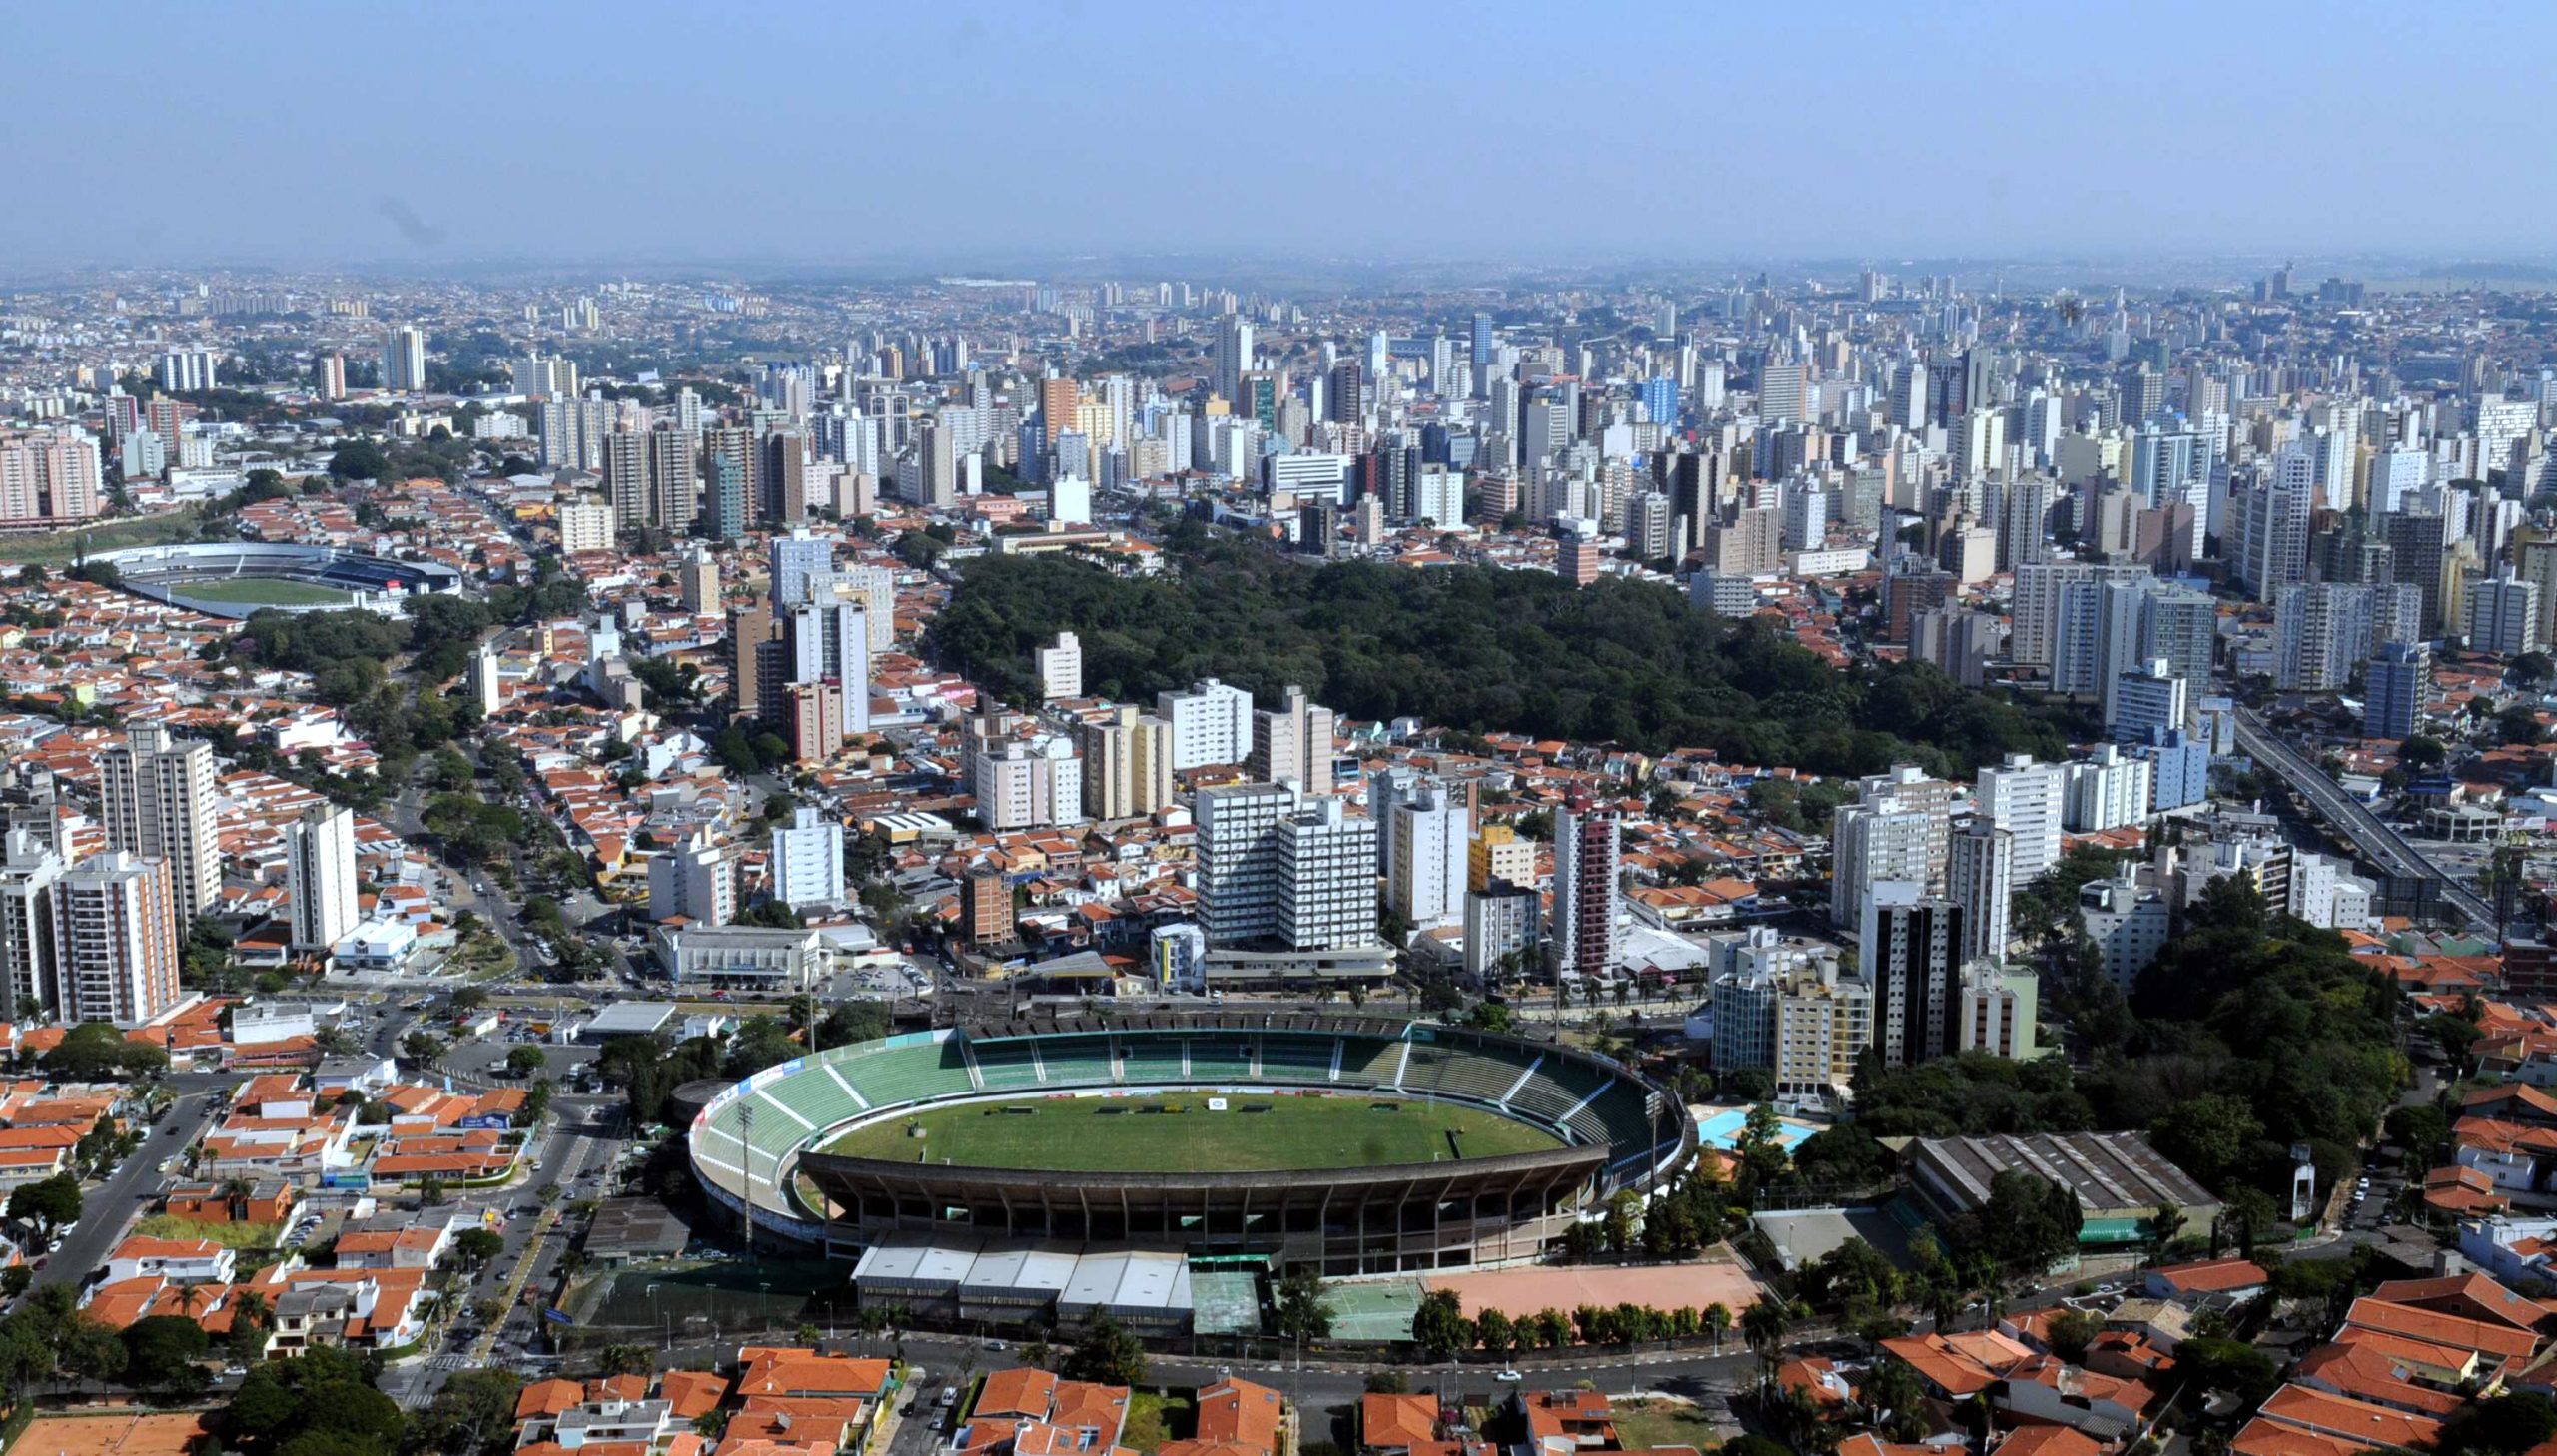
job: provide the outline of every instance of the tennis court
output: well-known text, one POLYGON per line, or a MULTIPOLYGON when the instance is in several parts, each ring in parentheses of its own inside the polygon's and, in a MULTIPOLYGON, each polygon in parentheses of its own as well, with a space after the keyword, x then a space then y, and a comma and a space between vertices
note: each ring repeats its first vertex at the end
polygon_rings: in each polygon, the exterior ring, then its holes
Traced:
POLYGON ((1325 1281, 1324 1296, 1332 1310, 1331 1337, 1339 1341, 1409 1341, 1416 1312, 1424 1292, 1418 1280, 1398 1279, 1389 1281, 1353 1282, 1325 1281))
POLYGON ((1625 1303, 1665 1310, 1688 1306, 1701 1310, 1720 1302, 1736 1316, 1759 1299, 1759 1288, 1737 1261, 1728 1258, 1641 1265, 1542 1266, 1422 1276, 1427 1289, 1455 1291, 1468 1317, 1486 1309, 1498 1309, 1514 1318, 1551 1308, 1569 1311, 1581 1305, 1612 1306, 1625 1303))
POLYGON ((1248 1269, 1211 1269, 1192 1265, 1191 1285, 1194 1308, 1194 1326, 1198 1334, 1258 1336, 1262 1331, 1258 1273, 1248 1269))

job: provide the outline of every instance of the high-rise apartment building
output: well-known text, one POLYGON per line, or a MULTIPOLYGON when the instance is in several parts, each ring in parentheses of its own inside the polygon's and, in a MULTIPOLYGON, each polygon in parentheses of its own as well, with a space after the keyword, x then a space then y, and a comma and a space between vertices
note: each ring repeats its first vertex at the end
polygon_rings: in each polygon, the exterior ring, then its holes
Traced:
POLYGON ((1158 694, 1157 712, 1172 728, 1174 771, 1183 771, 1209 765, 1241 765, 1251 756, 1255 747, 1253 700, 1250 692, 1210 677, 1182 694, 1168 691, 1158 694))
POLYGON ((1342 799, 1326 797, 1281 819, 1276 831, 1278 870, 1277 934, 1288 950, 1313 951, 1365 947, 1377 944, 1376 825, 1372 820, 1348 816, 1342 799))
POLYGON ((2004 960, 2010 939, 2012 897, 2016 888, 2014 865, 2015 840, 2012 832, 1976 818, 1950 839, 1950 900, 1962 911, 1960 953, 1963 964, 1985 959, 2004 960))
POLYGON ((769 860, 772 898, 794 907, 841 904, 845 899, 844 823, 812 806, 802 805, 795 809, 792 824, 773 830, 769 860))
POLYGON ((314 808, 287 829, 287 842, 294 948, 326 955, 359 924, 360 912, 354 815, 349 810, 314 808))
MULTIPOLYGON (((1294 814, 1300 801, 1295 790, 1285 785, 1255 783, 1206 788, 1195 795, 1200 922, 1212 946, 1233 946, 1273 937, 1278 930, 1279 824, 1294 814)), ((1372 884, 1372 857, 1367 870, 1372 884)))
POLYGON ((99 754, 102 810, 110 848, 168 862, 174 911, 183 923, 209 912, 219 901, 222 869, 216 822, 216 766, 212 746, 202 741, 175 742, 162 722, 146 721, 130 726, 126 741, 99 754))
POLYGON ((62 1023, 103 1022, 127 1028, 148 1023, 171 1009, 180 998, 177 909, 168 860, 117 849, 94 855, 62 875, 52 886, 53 985, 46 999, 62 1023))
POLYGON ((2510 657, 2533 651, 2541 644, 2538 628, 2540 616, 2539 588, 2535 583, 2517 578, 2507 571, 2473 582, 2468 589, 2464 616, 2467 647, 2474 651, 2510 657))
POLYGON ((2428 707, 2431 683, 2428 648, 2420 643, 2394 642, 2383 644, 2366 665, 2363 733, 2368 738, 2401 741, 2414 734, 2428 707))
POLYGON ((381 361, 382 388, 393 391, 422 392, 426 389, 426 349, 423 333, 413 326, 399 326, 389 331, 385 338, 381 361))
POLYGON ((55 886, 65 872, 62 860, 51 846, 26 829, 10 829, 5 838, 5 857, 0 857, 0 1014, 14 1020, 31 1019, 50 1007, 50 998, 55 994, 53 900, 55 886))
POLYGON ((1515 885, 1532 885, 1536 879, 1536 854, 1534 842, 1522 838, 1508 824, 1485 825, 1472 839, 1467 852, 1467 887, 1471 890, 1484 890, 1496 879, 1515 885))
POLYGON ((1435 780, 1425 780, 1393 804, 1390 831, 1385 834, 1386 902, 1407 925, 1425 929, 1459 921, 1464 909, 1471 817, 1466 805, 1435 780))
POLYGON ((1621 889, 1619 881, 1620 835, 1617 812, 1584 795, 1573 795, 1554 814, 1552 944, 1552 964, 1557 979, 1576 979, 1584 983, 1611 978, 1618 954, 1621 889))
POLYGON ((1037 649, 1035 656, 1036 671, 1041 683, 1042 701, 1052 702, 1083 697, 1083 659, 1079 639, 1074 632, 1061 632, 1053 645, 1037 649))
POLYGON ((1951 900, 1924 895, 1918 885, 1894 880, 1876 885, 1864 908, 1859 960, 1864 981, 1873 988, 1875 1045, 1885 1067, 1897 1069, 1940 1058, 1960 1049, 1961 910, 1951 900))
POLYGON ((1831 913, 1833 924, 1850 927, 1861 923, 1865 898, 1875 884, 1887 881, 1913 881, 1930 893, 1941 893, 1948 880, 1948 845, 1953 789, 1951 783, 1931 778, 1912 765, 1897 765, 1888 773, 1860 779, 1858 799, 1834 811, 1832 834, 1833 881, 1831 913))
POLYGON ((738 863, 734 847, 714 841, 707 829, 699 829, 674 848, 659 853, 648 861, 649 909, 650 919, 662 922, 681 917, 696 926, 720 926, 735 920, 738 863))
POLYGON ((45 428, 28 431, 0 430, 0 526, 32 526, 85 520, 98 515, 104 504, 102 458, 96 439, 81 429, 45 428))
POLYGON ((1329 794, 1332 787, 1333 715, 1330 709, 1309 702, 1301 688, 1289 684, 1278 707, 1254 713, 1254 734, 1248 768, 1254 777, 1263 781, 1295 783, 1308 798, 1329 794))
POLYGON ((2012 873, 2017 884, 2029 884, 2055 865, 2061 857, 2067 798, 2067 777, 2064 765, 2038 763, 2028 755, 2011 755, 1998 765, 1981 768, 1976 781, 1975 814, 2014 836, 2012 873))
POLYGON ((1096 820, 1113 821, 1149 816, 1175 802, 1170 724, 1158 716, 1141 714, 1134 705, 1119 705, 1105 717, 1080 724, 1084 811, 1096 820))

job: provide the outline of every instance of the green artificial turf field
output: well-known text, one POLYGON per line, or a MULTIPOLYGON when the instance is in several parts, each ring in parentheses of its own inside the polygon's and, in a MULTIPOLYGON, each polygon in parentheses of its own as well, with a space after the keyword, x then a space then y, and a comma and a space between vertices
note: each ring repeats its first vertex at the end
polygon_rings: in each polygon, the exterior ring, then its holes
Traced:
POLYGON ((1556 1137, 1536 1128, 1469 1107, 1354 1095, 1288 1096, 1226 1094, 1227 1111, 1210 1111, 1207 1093, 1191 1092, 1159 1096, 1043 1098, 935 1108, 859 1128, 822 1148, 824 1152, 890 1160, 1073 1171, 1245 1171, 1354 1167, 1469 1159, 1545 1150, 1561 1145, 1556 1137), (926 1131, 920 1138, 908 1132, 918 1122, 926 1131))
POLYGON ((180 583, 173 588, 179 595, 223 603, 292 606, 350 603, 354 598, 346 591, 316 583, 270 578, 235 577, 225 579, 180 583))

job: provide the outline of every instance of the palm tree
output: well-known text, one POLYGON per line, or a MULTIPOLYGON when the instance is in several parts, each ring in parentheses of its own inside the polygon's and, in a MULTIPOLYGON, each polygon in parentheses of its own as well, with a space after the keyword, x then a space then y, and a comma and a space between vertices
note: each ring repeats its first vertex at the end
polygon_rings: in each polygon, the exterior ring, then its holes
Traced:
POLYGON ((1760 1361, 1762 1392, 1773 1384, 1775 1372, 1785 1338, 1790 1329, 1791 1318, 1785 1307, 1775 1301, 1762 1299, 1752 1304, 1740 1317, 1740 1327, 1746 1343, 1760 1361))

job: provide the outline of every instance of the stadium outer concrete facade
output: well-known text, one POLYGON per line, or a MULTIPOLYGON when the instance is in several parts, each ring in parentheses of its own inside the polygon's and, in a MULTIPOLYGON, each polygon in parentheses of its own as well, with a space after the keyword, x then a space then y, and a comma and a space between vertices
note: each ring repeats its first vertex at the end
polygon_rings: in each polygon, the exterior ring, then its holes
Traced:
POLYGON ((204 614, 227 618, 243 618, 258 610, 309 612, 359 607, 391 615, 404 615, 406 600, 421 594, 457 594, 462 589, 462 573, 440 563, 405 560, 331 548, 284 543, 243 542, 160 545, 97 553, 88 559, 114 564, 124 590, 204 614), (347 592, 348 602, 272 604, 215 600, 190 594, 189 583, 240 580, 301 581, 347 592))
POLYGON ((751 1220, 757 1238, 778 1238, 847 1256, 879 1238, 960 1234, 1260 1253, 1335 1276, 1499 1265, 1533 1259, 1574 1221, 1621 1188, 1647 1189, 1680 1169, 1696 1150, 1695 1126, 1673 1094, 1629 1069, 1597 1055, 1468 1030, 1378 1018, 1235 1014, 1036 1020, 907 1035, 800 1058, 736 1083, 695 1115, 687 1138, 694 1171, 713 1200, 751 1220), (816 1150, 849 1130, 932 1105, 1159 1091, 1317 1092, 1455 1102, 1540 1127, 1563 1141, 1549 1150, 1450 1162, 1233 1172, 1081 1172, 949 1165, 841 1156, 816 1150))

